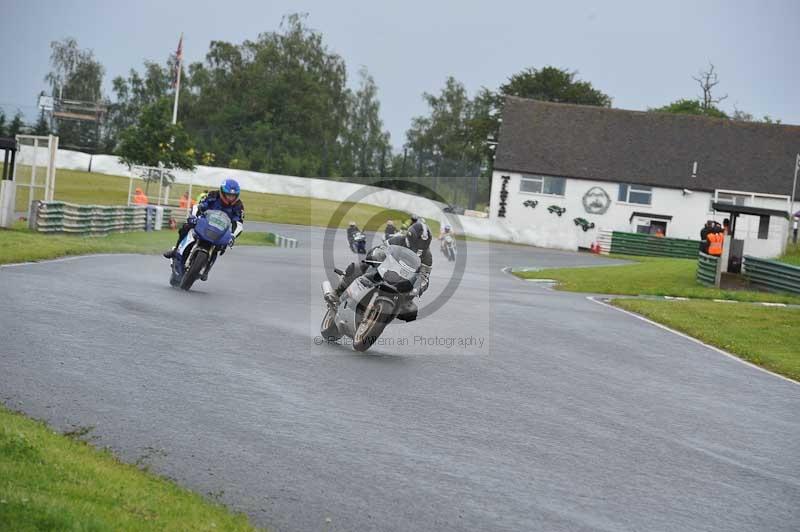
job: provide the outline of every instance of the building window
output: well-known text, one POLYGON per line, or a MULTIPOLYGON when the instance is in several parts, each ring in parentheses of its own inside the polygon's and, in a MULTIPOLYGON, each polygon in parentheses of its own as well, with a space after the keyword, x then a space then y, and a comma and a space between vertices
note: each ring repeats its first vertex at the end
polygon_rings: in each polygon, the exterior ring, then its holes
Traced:
POLYGON ((709 208, 709 212, 714 212, 713 203, 716 202, 724 204, 742 206, 746 205, 747 199, 752 196, 719 192, 716 194, 716 198, 712 198, 711 202, 712 206, 709 208))
POLYGON ((646 205, 651 205, 652 201, 652 187, 638 185, 620 184, 619 187, 618 201, 628 203, 646 205))
POLYGON ((560 177, 544 176, 526 176, 521 178, 520 183, 520 193, 544 194, 545 195, 564 196, 565 186, 566 179, 560 177))
POLYGON ((769 226, 770 216, 760 216, 758 231, 758 239, 768 239, 769 231, 769 226))

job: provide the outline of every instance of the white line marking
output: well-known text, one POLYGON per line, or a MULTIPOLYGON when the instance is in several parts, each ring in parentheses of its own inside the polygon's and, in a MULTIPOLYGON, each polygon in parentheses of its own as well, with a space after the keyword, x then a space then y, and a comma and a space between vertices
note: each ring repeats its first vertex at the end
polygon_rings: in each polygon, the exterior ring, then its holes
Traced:
POLYGON ((716 352, 736 361, 778 378, 796 385, 800 385, 800 382, 794 380, 776 373, 754 364, 716 347, 708 344, 700 340, 656 322, 638 314, 626 310, 609 304, 603 301, 597 299, 593 296, 587 296, 587 299, 594 302, 646 322, 657 327, 670 332, 716 352))
POLYGON ((66 262, 88 258, 118 256, 132 256, 136 255, 141 256, 146 256, 151 254, 123 253, 94 253, 96 254, 77 255, 64 257, 53 259, 46 259, 39 261, 32 261, 4 264, 0 265, 0 269, 5 268, 9 268, 22 266, 41 265, 52 263, 66 262))

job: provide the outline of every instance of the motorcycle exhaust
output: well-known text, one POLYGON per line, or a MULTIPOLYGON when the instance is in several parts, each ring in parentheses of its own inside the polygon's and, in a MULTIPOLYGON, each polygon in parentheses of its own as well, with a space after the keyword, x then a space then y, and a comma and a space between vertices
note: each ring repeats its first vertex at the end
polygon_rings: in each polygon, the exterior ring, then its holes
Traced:
POLYGON ((323 294, 326 298, 331 295, 332 295, 333 291, 332 287, 329 281, 325 280, 322 284, 321 286, 323 294))

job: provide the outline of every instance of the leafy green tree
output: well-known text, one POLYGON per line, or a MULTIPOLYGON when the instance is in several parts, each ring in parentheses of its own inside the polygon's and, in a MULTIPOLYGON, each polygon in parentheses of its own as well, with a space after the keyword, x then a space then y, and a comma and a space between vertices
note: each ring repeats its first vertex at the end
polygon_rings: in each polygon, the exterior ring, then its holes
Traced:
POLYGON ((146 106, 151 105, 170 95, 172 91, 172 77, 176 60, 173 54, 165 66, 149 61, 144 62, 144 71, 141 75, 136 70, 131 69, 127 78, 120 76, 113 79, 112 84, 115 100, 109 107, 109 116, 107 121, 104 142, 107 147, 112 149, 118 143, 121 132, 135 124, 139 115, 146 106))
POLYGON ((24 125, 22 118, 22 113, 19 111, 17 111, 14 116, 8 127, 8 136, 13 137, 22 132, 24 125))
POLYGON ((190 64, 187 86, 189 94, 185 115, 185 126, 197 141, 199 151, 215 153, 219 163, 225 167, 235 160, 238 166, 253 170, 304 176, 335 176, 340 174, 341 140, 345 134, 348 106, 345 63, 340 56, 328 50, 323 41, 321 34, 308 28, 302 15, 290 15, 284 19, 278 32, 263 33, 254 41, 246 41, 240 45, 217 41, 212 42, 204 63, 190 64))
POLYGON ((167 97, 160 100, 144 108, 136 124, 125 130, 121 135, 121 142, 117 152, 122 162, 130 166, 134 165, 157 166, 162 165, 166 168, 194 169, 195 151, 191 140, 181 124, 171 124, 171 102, 167 97))
POLYGON ((387 168, 387 154, 390 150, 388 132, 383 131, 383 124, 380 118, 380 104, 377 97, 377 85, 364 67, 359 71, 360 85, 356 93, 348 93, 348 103, 342 149, 342 160, 339 169, 342 175, 357 177, 373 177, 385 175, 387 168))
POLYGON ((706 116, 717 118, 729 118, 727 114, 715 106, 704 107, 702 102, 698 100, 685 99, 681 99, 664 106, 658 108, 650 109, 650 111, 655 112, 678 114, 684 114, 706 116))
POLYGON ((36 124, 34 128, 33 134, 40 136, 45 136, 50 134, 50 130, 49 123, 45 115, 44 110, 41 110, 36 124))
POLYGON ((1 110, 0 111, 0 137, 4 137, 7 136, 6 133, 6 117, 5 113, 1 110))
POLYGON ((596 89, 590 83, 576 79, 577 72, 572 72, 551 66, 547 66, 541 69, 528 68, 511 76, 506 83, 499 87, 499 94, 504 95, 509 95, 538 100, 560 103, 566 103, 611 107, 611 97, 596 89))

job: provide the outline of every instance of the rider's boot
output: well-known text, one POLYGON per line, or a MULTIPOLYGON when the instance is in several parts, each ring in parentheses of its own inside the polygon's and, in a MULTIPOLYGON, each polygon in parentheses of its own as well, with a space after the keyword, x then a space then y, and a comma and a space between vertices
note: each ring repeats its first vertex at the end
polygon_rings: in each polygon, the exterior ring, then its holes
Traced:
POLYGON ((171 259, 175 257, 176 251, 177 248, 171 248, 163 253, 162 256, 168 259, 171 259))

